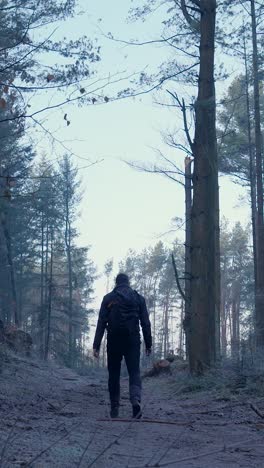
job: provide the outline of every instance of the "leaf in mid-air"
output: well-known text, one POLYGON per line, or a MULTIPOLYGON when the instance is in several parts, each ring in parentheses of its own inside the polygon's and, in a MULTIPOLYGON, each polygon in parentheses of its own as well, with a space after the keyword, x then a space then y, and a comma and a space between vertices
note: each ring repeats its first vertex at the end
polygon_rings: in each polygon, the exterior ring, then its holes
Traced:
POLYGON ((53 80, 54 80, 55 76, 52 74, 48 74, 46 80, 47 78, 47 81, 48 83, 53 80))
POLYGON ((4 98, 0 98, 0 108, 5 109, 6 107, 6 100, 4 98))

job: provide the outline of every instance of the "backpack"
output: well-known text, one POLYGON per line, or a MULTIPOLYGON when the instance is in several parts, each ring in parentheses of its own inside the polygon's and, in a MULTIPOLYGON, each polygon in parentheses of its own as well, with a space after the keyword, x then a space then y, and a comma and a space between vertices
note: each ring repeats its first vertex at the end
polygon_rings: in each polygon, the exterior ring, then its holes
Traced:
POLYGON ((130 289, 120 291, 114 291, 115 295, 113 299, 108 305, 109 312, 108 321, 108 333, 124 336, 139 332, 139 320, 140 302, 139 297, 137 292, 130 289))

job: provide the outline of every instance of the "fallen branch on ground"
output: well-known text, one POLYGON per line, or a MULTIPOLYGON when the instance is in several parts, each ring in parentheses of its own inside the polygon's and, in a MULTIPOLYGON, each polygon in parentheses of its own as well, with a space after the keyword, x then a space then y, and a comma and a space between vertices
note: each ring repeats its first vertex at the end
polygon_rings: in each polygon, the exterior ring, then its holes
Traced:
POLYGON ((141 423, 151 423, 175 425, 185 426, 189 426, 196 421, 185 422, 179 421, 181 422, 173 421, 161 420, 141 419, 127 419, 117 418, 113 419, 101 418, 103 419, 99 419, 96 421, 105 422, 127 422, 131 423, 131 421, 141 423))

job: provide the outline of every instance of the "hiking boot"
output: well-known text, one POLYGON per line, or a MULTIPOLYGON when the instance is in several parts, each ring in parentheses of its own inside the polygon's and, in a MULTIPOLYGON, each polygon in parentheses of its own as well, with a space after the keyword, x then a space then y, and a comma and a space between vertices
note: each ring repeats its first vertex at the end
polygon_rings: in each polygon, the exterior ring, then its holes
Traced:
POLYGON ((138 402, 132 405, 132 415, 133 419, 140 419, 142 417, 142 413, 141 406, 139 402, 138 402))
POLYGON ((113 419, 114 418, 118 418, 119 414, 119 407, 117 406, 112 406, 111 409, 110 413, 110 417, 113 419))

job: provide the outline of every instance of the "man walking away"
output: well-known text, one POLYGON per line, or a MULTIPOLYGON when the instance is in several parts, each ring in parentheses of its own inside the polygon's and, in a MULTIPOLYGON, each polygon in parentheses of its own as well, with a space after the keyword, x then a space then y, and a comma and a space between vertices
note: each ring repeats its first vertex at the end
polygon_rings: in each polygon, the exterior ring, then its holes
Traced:
POLYGON ((109 392, 110 396, 111 410, 110 414, 111 418, 117 418, 119 413, 120 393, 120 372, 122 359, 124 356, 129 376, 129 385, 130 401, 132 405, 132 417, 138 419, 142 416, 141 405, 140 349, 140 331, 139 322, 142 329, 147 355, 151 353, 152 342, 151 331, 151 327, 144 297, 131 288, 129 284, 129 279, 127 275, 123 273, 119 273, 116 278, 116 285, 112 292, 104 296, 101 306, 93 345, 93 354, 98 359, 101 342, 106 328, 107 330, 107 354, 109 378, 108 383, 109 392))

